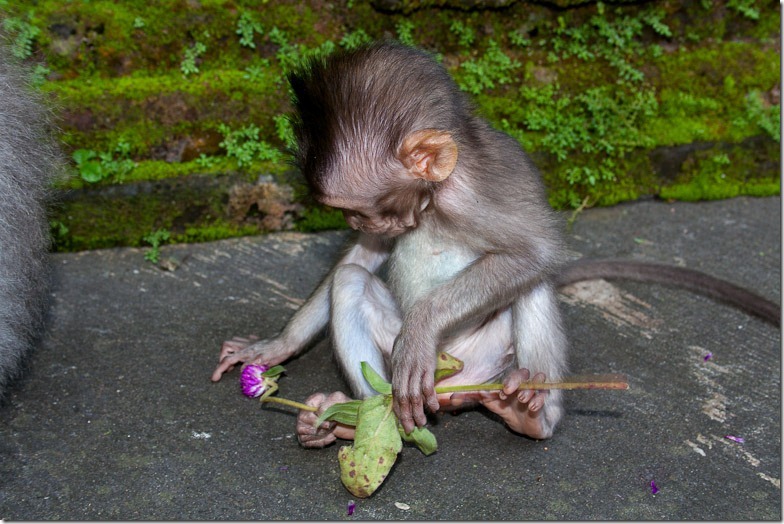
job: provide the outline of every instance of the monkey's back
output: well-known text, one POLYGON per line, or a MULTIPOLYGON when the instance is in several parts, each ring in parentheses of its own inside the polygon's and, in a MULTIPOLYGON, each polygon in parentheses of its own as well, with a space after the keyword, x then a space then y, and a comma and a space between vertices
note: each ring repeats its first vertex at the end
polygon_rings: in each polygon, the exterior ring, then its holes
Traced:
POLYGON ((7 49, 0 47, 0 399, 4 395, 7 384, 19 374, 24 359, 40 331, 43 320, 49 281, 47 258, 50 244, 45 204, 48 198, 50 182, 61 168, 57 150, 49 136, 46 111, 36 98, 28 89, 23 71, 12 63, 7 49))

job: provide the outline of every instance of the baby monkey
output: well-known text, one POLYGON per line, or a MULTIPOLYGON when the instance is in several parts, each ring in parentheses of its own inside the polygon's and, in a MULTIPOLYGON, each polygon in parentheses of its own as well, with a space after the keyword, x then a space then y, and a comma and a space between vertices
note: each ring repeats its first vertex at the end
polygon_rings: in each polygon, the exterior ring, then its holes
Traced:
POLYGON ((367 361, 393 384, 393 407, 407 433, 426 422, 425 412, 452 405, 450 398, 439 398, 433 389, 437 352, 445 351, 464 362, 464 370, 440 384, 473 384, 504 378, 505 389, 501 395, 488 396, 481 401, 517 432, 537 438, 549 437, 563 412, 560 392, 526 391, 512 395, 522 380, 561 380, 565 367, 566 342, 551 277, 562 261, 562 240, 558 221, 547 202, 539 173, 517 142, 475 115, 471 104, 442 66, 424 52, 394 43, 383 42, 314 62, 289 78, 295 96, 298 163, 317 201, 342 210, 349 225, 360 233, 356 241, 277 338, 254 342, 238 339, 224 343, 213 381, 239 362, 278 364, 299 353, 329 324, 337 358, 355 395, 363 397, 374 394, 361 374, 360 361, 367 361), (389 262, 387 283, 374 274, 384 262, 389 262))
MULTIPOLYGON (((483 121, 443 67, 425 52, 386 41, 314 61, 289 79, 295 96, 298 163, 317 201, 342 211, 348 224, 360 235, 278 337, 259 341, 237 338, 223 344, 219 363, 211 378, 216 381, 239 362, 277 365, 302 351, 328 325, 337 359, 356 397, 375 394, 361 374, 360 362, 367 361, 392 384, 394 410, 407 433, 426 423, 425 410, 456 407, 476 400, 501 417, 511 430, 535 438, 549 438, 563 413, 561 391, 515 391, 522 381, 559 381, 565 373, 567 345, 553 284, 606 275, 603 267, 589 265, 584 273, 557 275, 564 258, 560 223, 547 202, 539 172, 516 141, 483 121), (437 352, 447 352, 464 362, 464 369, 439 385, 473 384, 502 380, 505 388, 499 394, 437 395, 433 387, 437 352), (375 274, 386 261, 388 278, 384 282, 375 274)), ((323 446, 352 432, 330 422, 314 429, 315 414, 302 411, 297 424, 300 442, 306 446, 323 446)), ((328 405, 348 399, 341 393, 312 395, 307 402, 323 411, 328 405)))

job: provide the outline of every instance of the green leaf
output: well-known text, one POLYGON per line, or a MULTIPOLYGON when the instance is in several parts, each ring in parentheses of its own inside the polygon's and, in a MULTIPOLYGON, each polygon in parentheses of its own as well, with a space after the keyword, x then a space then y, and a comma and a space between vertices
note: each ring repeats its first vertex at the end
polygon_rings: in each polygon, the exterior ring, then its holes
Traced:
POLYGON ((353 400, 348 402, 335 404, 326 409, 318 419, 314 425, 318 426, 327 420, 332 420, 339 423, 353 426, 357 425, 359 407, 363 401, 359 400, 353 400))
POLYGON ((416 445, 421 452, 427 456, 433 453, 437 450, 437 442, 435 437, 430 431, 425 428, 416 427, 411 433, 407 434, 404 431, 401 425, 398 425, 399 435, 407 442, 416 445))
POLYGON ((93 183, 102 180, 105 176, 104 170, 99 162, 92 160, 80 163, 79 168, 80 175, 83 180, 93 183))
POLYGON ((269 369, 261 374, 262 376, 267 377, 273 378, 278 376, 282 374, 285 370, 284 366, 278 365, 269 369))
POLYGON ((89 160, 90 160, 96 156, 96 152, 91 150, 83 149, 78 149, 72 153, 72 157, 78 166, 80 165, 89 160))
POLYGON ((391 384, 385 381, 366 361, 361 362, 361 367, 363 375, 373 389, 383 395, 389 395, 392 393, 391 384))
POLYGON ((392 410, 391 396, 379 395, 363 400, 358 411, 358 420, 353 446, 345 446, 340 448, 338 456, 341 470, 341 480, 346 488, 355 496, 361 498, 369 497, 383 482, 391 469, 402 447, 402 440, 397 428, 398 422, 392 410))
POLYGON ((437 357, 437 362, 435 374, 435 383, 457 373, 463 369, 463 362, 445 352, 440 352, 437 357))

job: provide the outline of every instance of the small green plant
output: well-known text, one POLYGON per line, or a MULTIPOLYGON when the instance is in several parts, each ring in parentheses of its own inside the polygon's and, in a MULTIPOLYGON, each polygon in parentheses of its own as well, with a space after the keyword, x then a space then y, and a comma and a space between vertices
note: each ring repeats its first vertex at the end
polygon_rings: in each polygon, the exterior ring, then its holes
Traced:
POLYGON ((130 159, 130 143, 120 141, 113 151, 101 152, 85 149, 77 149, 72 155, 81 179, 89 183, 95 183, 107 179, 112 179, 116 181, 122 181, 126 175, 134 169, 136 165, 134 161, 130 159))
MULTIPOLYGON (((560 161, 564 161, 574 153, 584 153, 595 156, 598 161, 594 166, 584 164, 566 169, 565 176, 571 185, 595 185, 600 181, 610 181, 615 179, 616 159, 623 158, 632 148, 649 146, 653 141, 644 131, 646 121, 657 114, 658 104, 653 90, 628 93, 611 86, 595 87, 573 96, 561 93, 558 84, 550 84, 541 87, 523 86, 520 90, 521 97, 528 103, 521 117, 523 126, 531 131, 539 132, 538 137, 525 145, 550 152, 560 161)), ((521 136, 508 121, 501 120, 501 129, 521 140, 521 136)))
POLYGON ((296 69, 305 61, 315 57, 323 57, 335 51, 336 47, 333 41, 328 40, 324 42, 319 46, 315 48, 309 48, 301 44, 298 46, 289 42, 288 37, 285 32, 274 26, 267 34, 271 42, 278 46, 278 50, 276 56, 284 74, 281 78, 281 84, 286 74, 296 69))
POLYGON ((274 26, 268 33, 269 40, 278 46, 278 50, 276 53, 276 57, 280 63, 283 70, 284 74, 294 69, 299 65, 302 58, 297 47, 289 42, 285 32, 274 26))
POLYGON ((207 50, 206 45, 201 42, 197 41, 190 47, 185 50, 185 56, 182 61, 180 68, 182 72, 186 77, 190 75, 199 73, 199 68, 196 63, 197 58, 203 55, 207 50))
POLYGON ((238 20, 236 34, 240 36, 240 45, 253 49, 255 49, 256 45, 254 41, 254 34, 258 32, 259 36, 264 34, 263 26, 248 12, 243 12, 238 20))
POLYGON ((781 105, 777 104, 766 107, 763 102, 759 92, 753 91, 746 96, 745 104, 746 114, 742 117, 737 118, 733 123, 739 125, 749 124, 758 126, 777 142, 781 141, 781 105))
POLYGON ((38 87, 42 86, 46 81, 48 76, 51 72, 51 69, 41 64, 36 64, 31 73, 30 78, 30 82, 32 86, 38 87))
POLYGON ((269 69, 270 65, 269 59, 264 58, 256 60, 256 62, 250 65, 245 69, 245 74, 242 76, 246 79, 255 82, 262 82, 265 77, 265 72, 269 69))
MULTIPOLYGON (((11 53, 17 58, 23 60, 32 55, 34 41, 40 33, 40 29, 34 26, 28 21, 15 17, 10 17, 3 20, 2 24, 3 30, 14 37, 11 44, 11 53)), ((34 12, 28 13, 28 20, 32 18, 34 12)))
POLYGON ((162 244, 169 240, 171 236, 170 232, 164 229, 159 229, 143 237, 143 241, 153 246, 144 253, 144 259, 156 265, 159 261, 160 253, 160 248, 162 244))
POLYGON ((237 130, 233 130, 225 124, 220 124, 219 131, 224 135, 224 139, 220 144, 227 152, 227 156, 235 158, 240 168, 249 165, 255 160, 260 160, 281 161, 283 156, 281 152, 266 142, 260 139, 260 130, 256 125, 252 124, 237 130))
POLYGON ((644 49, 639 37, 646 25, 659 35, 668 38, 672 36, 672 32, 662 20, 666 14, 662 9, 651 8, 635 16, 621 16, 619 9, 611 20, 606 14, 604 3, 597 2, 597 14, 591 17, 588 22, 579 26, 569 26, 564 16, 558 16, 558 26, 553 30, 554 36, 550 42, 553 49, 548 56, 548 62, 554 62, 572 57, 585 61, 591 62, 599 58, 604 59, 617 71, 622 82, 639 83, 644 79, 644 73, 632 65, 628 58, 640 54, 644 49))
POLYGON ((476 38, 475 30, 460 20, 456 19, 452 21, 449 27, 450 32, 458 37, 458 41, 459 45, 465 48, 469 48, 474 42, 476 38))
POLYGON ((395 25, 396 29, 398 41, 405 45, 411 46, 415 46, 416 43, 413 37, 413 31, 415 28, 415 24, 411 21, 406 19, 402 19, 395 25))
POLYGON ((488 89, 493 89, 498 84, 507 84, 513 80, 512 73, 521 66, 521 62, 512 59, 502 51, 495 40, 489 39, 488 48, 481 57, 463 62, 459 68, 457 81, 460 88, 465 91, 477 95, 488 89))
POLYGON ((68 227, 60 220, 50 220, 49 224, 51 237, 52 238, 55 250, 68 249, 71 243, 68 235, 70 231, 68 227))
POLYGON ((345 35, 340 42, 340 46, 350 50, 357 48, 372 41, 371 37, 362 29, 358 29, 345 35))
POLYGON ((760 11, 754 6, 755 0, 729 0, 727 3, 727 7, 752 20, 759 20, 760 16, 760 11))
POLYGON ((296 140, 290 118, 286 115, 281 114, 273 117, 275 125, 277 137, 284 143, 287 148, 292 149, 296 146, 296 140))
POLYGON ((146 23, 144 19, 141 17, 136 17, 134 20, 132 25, 134 29, 142 29, 146 27, 146 23))
POLYGON ((509 32, 507 36, 508 36, 510 43, 516 46, 525 48, 531 45, 531 40, 527 38, 519 31, 515 30, 509 32))
POLYGON ((195 161, 199 166, 203 168, 208 169, 212 167, 217 164, 218 160, 214 157, 206 155, 207 154, 202 153, 195 161))

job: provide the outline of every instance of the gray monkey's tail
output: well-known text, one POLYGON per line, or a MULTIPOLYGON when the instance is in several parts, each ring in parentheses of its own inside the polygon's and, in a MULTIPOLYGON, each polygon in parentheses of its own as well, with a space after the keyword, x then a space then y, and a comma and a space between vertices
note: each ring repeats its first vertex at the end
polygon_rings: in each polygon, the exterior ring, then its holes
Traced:
POLYGON ((750 314, 761 318, 780 328, 781 324, 781 307, 774 302, 734 284, 695 270, 658 263, 618 259, 580 259, 563 266, 555 276, 554 283, 558 288, 577 282, 596 279, 619 280, 629 280, 650 283, 655 283, 688 290, 733 306, 750 314))

